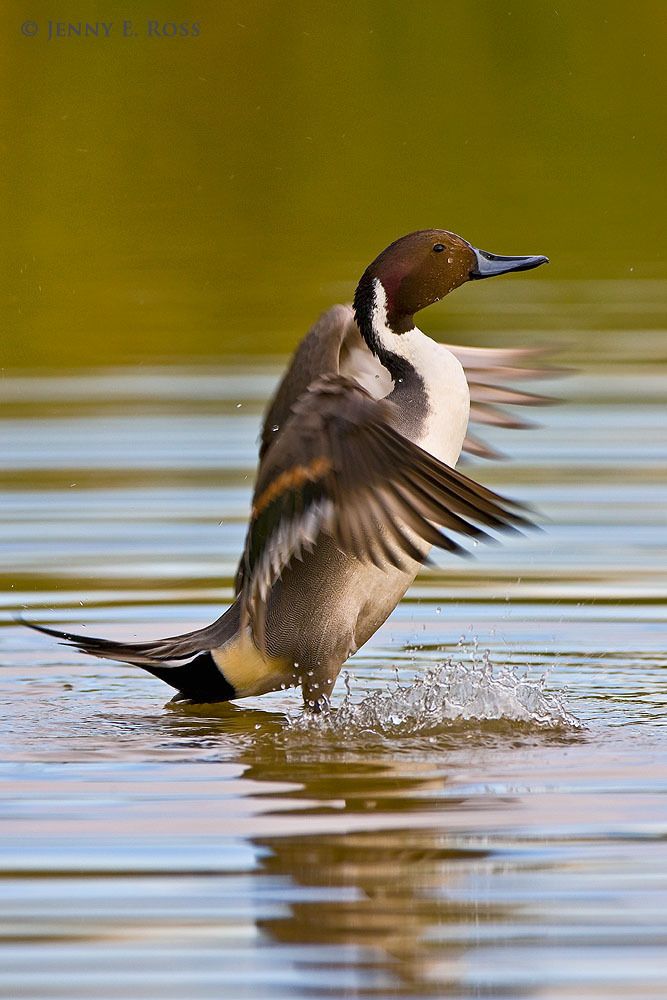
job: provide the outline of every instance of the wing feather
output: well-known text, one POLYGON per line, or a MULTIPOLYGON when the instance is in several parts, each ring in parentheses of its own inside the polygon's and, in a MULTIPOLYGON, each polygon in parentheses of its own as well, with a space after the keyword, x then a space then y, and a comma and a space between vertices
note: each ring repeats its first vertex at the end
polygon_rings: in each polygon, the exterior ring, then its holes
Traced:
POLYGON ((515 531, 530 524, 521 505, 498 495, 446 465, 401 435, 394 427, 394 404, 374 398, 355 381, 333 373, 316 380, 296 404, 261 465, 244 555, 241 596, 244 620, 252 622, 256 639, 261 646, 264 640, 263 609, 271 589, 291 561, 311 549, 321 534, 330 535, 343 552, 363 562, 405 569, 409 560, 422 562, 429 547, 437 546, 462 556, 467 552, 450 534, 489 540, 485 527, 498 531, 515 531))
MULTIPOLYGON (((555 378, 564 374, 564 370, 552 366, 546 363, 553 350, 548 347, 526 348, 480 348, 446 344, 447 349, 457 357, 464 369, 469 384, 471 405, 469 422, 508 429, 528 429, 536 425, 522 416, 505 410, 503 406, 540 407, 552 404, 557 401, 551 397, 536 393, 519 390, 507 383, 555 378)), ((497 460, 505 457, 502 453, 469 432, 463 444, 463 451, 480 458, 497 460)))

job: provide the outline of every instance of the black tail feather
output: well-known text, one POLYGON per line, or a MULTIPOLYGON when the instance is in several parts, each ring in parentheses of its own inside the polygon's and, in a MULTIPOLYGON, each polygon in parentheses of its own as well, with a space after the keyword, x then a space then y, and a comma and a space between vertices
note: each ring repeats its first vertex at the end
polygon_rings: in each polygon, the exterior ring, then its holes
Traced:
POLYGON ((240 618, 238 600, 219 619, 204 628, 152 642, 128 643, 63 631, 17 618, 20 623, 34 630, 59 639, 61 643, 76 647, 79 651, 103 658, 113 659, 139 666, 177 690, 187 699, 200 703, 226 701, 236 696, 235 689, 226 679, 209 651, 224 645, 238 632, 240 618), (169 663, 169 661, 185 661, 189 662, 169 663))
POLYGON ((228 701, 236 696, 236 690, 226 679, 215 662, 210 652, 203 652, 186 664, 175 666, 156 666, 143 663, 139 665, 149 672, 177 690, 185 699, 199 703, 206 703, 228 701))
POLYGON ((189 659, 197 654, 218 648, 230 640, 238 632, 240 618, 237 600, 221 617, 208 626, 179 635, 153 641, 136 643, 127 643, 64 631, 27 621, 19 617, 20 623, 34 630, 57 638, 64 644, 69 644, 88 654, 134 664, 148 668, 164 665, 164 671, 178 670, 178 667, 167 666, 168 661, 189 659))

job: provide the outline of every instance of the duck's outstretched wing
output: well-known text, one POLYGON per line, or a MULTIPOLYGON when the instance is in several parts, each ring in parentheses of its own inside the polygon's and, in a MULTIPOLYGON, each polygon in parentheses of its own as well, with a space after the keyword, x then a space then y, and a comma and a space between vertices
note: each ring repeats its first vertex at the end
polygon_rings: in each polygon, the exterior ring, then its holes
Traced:
POLYGON ((269 447, 280 434, 297 400, 319 376, 326 374, 338 374, 340 369, 340 353, 345 340, 350 336, 360 339, 352 307, 348 305, 334 305, 325 312, 308 332, 298 346, 279 385, 267 409, 261 433, 260 448, 260 462, 269 447))
MULTIPOLYGON (((517 389, 512 383, 557 377, 563 371, 545 364, 544 360, 552 351, 548 348, 514 348, 502 349, 470 347, 445 344, 446 348, 457 357, 464 369, 470 389, 470 423, 513 429, 525 429, 534 426, 531 421, 504 408, 508 406, 532 407, 549 405, 555 402, 554 398, 517 389)), ((462 450, 477 457, 489 459, 503 459, 504 455, 468 431, 462 450)))
MULTIPOLYGON (((537 407, 551 404, 555 401, 550 397, 516 388, 514 383, 557 377, 562 371, 544 362, 552 352, 549 348, 483 348, 443 344, 463 365, 469 383, 471 400, 470 422, 510 429, 524 429, 533 426, 532 422, 505 407, 537 407)), ((285 375, 268 407, 261 434, 260 460, 282 430, 296 401, 320 375, 340 373, 343 355, 348 347, 358 347, 371 358, 361 339, 351 304, 333 306, 321 316, 299 345, 285 375)), ((475 456, 490 459, 503 459, 505 455, 469 432, 462 449, 475 456)))
POLYGON ((257 481, 240 577, 242 621, 252 621, 256 640, 263 645, 263 609, 270 590, 291 560, 311 549, 320 533, 331 535, 340 549, 362 561, 403 567, 408 559, 422 561, 428 546, 435 545, 461 555, 465 552, 449 533, 475 537, 489 537, 480 525, 503 532, 529 524, 519 505, 498 495, 451 468, 406 439, 393 427, 395 405, 386 399, 375 400, 357 382, 340 375, 326 375, 315 381, 299 398, 281 432, 265 455, 257 481))

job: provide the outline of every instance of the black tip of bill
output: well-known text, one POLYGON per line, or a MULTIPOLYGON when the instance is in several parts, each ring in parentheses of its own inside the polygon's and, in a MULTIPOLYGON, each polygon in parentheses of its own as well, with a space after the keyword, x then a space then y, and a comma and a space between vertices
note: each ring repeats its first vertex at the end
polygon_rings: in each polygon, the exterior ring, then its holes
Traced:
POLYGON ((470 279, 480 279, 508 273, 533 269, 549 262, 548 258, 542 255, 532 256, 501 256, 482 250, 472 248, 478 264, 470 273, 470 279))

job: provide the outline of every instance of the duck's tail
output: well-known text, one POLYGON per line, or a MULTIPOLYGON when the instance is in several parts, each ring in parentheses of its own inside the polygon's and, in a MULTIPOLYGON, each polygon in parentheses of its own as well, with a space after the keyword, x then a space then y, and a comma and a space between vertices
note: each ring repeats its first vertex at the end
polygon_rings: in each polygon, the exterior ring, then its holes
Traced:
POLYGON ((206 627, 163 639, 139 643, 127 643, 62 631, 19 619, 21 623, 34 630, 56 637, 64 644, 72 645, 82 652, 102 658, 112 659, 142 667, 177 690, 186 698, 200 702, 225 701, 236 696, 235 688, 224 677, 210 651, 224 646, 238 635, 240 624, 240 609, 238 599, 214 622, 206 627))

